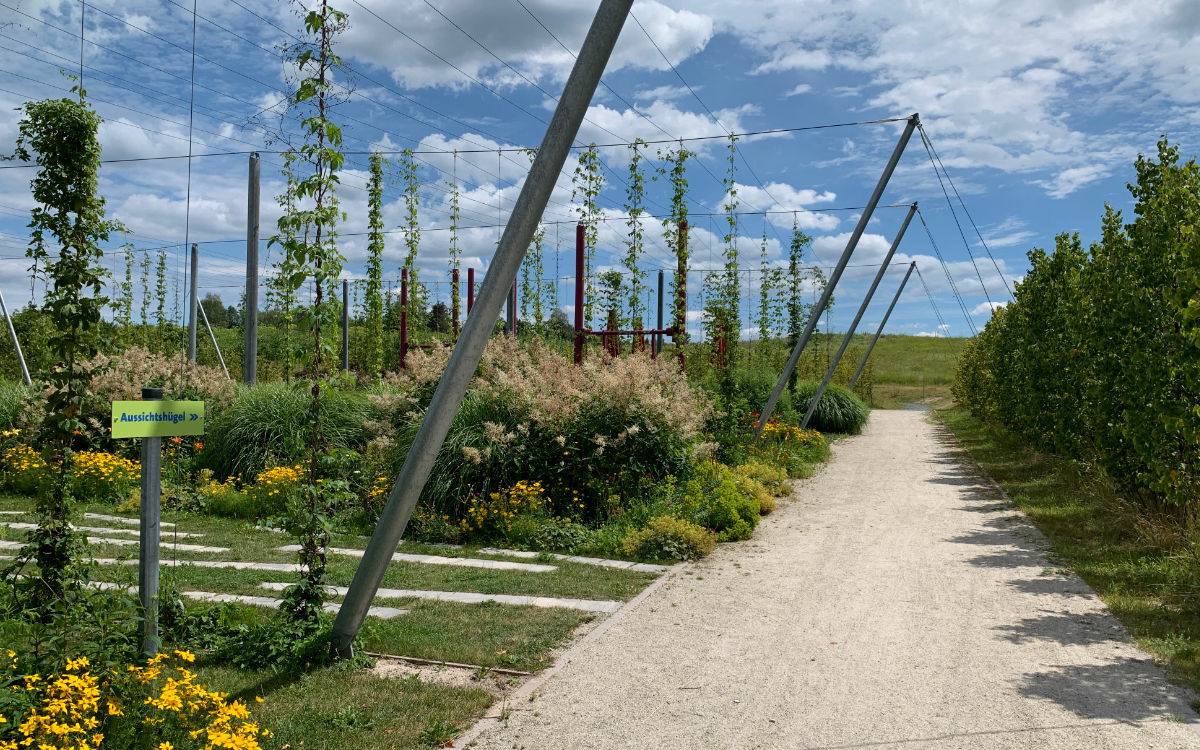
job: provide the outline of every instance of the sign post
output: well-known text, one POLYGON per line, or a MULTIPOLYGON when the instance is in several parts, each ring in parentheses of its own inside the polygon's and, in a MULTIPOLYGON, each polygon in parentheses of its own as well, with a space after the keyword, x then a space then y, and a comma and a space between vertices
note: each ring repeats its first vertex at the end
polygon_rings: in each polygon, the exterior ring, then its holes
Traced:
POLYGON ((157 655, 160 645, 158 630, 158 603, 160 548, 161 462, 162 436, 202 435, 204 431, 204 401, 164 401, 162 388, 142 388, 142 401, 117 401, 112 403, 112 437, 117 438, 142 438, 139 540, 139 595, 143 611, 143 629, 142 652, 149 656, 157 655))

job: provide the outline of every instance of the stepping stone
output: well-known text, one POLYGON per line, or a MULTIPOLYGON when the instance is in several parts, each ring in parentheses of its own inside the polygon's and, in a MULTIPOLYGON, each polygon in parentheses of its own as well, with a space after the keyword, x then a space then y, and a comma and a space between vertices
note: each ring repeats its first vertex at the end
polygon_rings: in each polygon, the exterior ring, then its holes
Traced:
MULTIPOLYGON (((507 605, 573 609, 591 612, 612 613, 623 607, 623 602, 615 601, 557 598, 519 595, 485 594, 462 592, 393 589, 382 588, 377 591, 376 598, 392 599, 397 598, 413 598, 469 604, 477 604, 489 601, 507 605)), ((271 590, 283 590, 290 584, 263 582, 259 587, 271 590)), ((333 594, 344 596, 349 588, 338 586, 327 586, 327 590, 333 594)))
MULTIPOLYGON (((277 609, 283 600, 271 597, 195 591, 182 591, 180 595, 193 600, 217 603, 236 603, 277 609)), ((381 606, 369 607, 368 615, 382 619, 390 619, 407 613, 407 610, 381 606)), ((126 586, 111 582, 97 581, 90 584, 93 588, 101 590, 119 590, 135 593, 139 590, 137 585, 126 586)), ((328 612, 336 613, 341 605, 335 602, 328 602, 323 605, 323 609, 328 612)))
MULTIPOLYGON (((101 527, 77 526, 72 525, 73 530, 103 534, 122 534, 139 535, 141 530, 121 528, 117 529, 101 527)), ((16 522, 0 521, 0 526, 21 530, 29 530, 37 528, 36 524, 25 522, 16 522)), ((161 535, 191 538, 199 538, 204 534, 173 531, 166 531, 161 535)))
MULTIPOLYGON (((517 570, 527 572, 551 572, 557 570, 556 566, 540 564, 466 558, 461 558, 402 553, 394 553, 391 558, 393 562, 403 562, 503 570, 517 570)), ((363 550, 331 547, 326 551, 330 554, 361 557, 365 554, 363 550)), ((300 545, 287 545, 275 548, 275 551, 286 552, 295 552, 300 550, 300 545)))
MULTIPOLYGON (((172 549, 185 552, 198 552, 202 553, 219 552, 228 552, 230 548, 220 547, 214 547, 186 544, 175 544, 165 541, 160 543, 160 547, 167 549, 172 549)), ((120 546, 139 546, 139 540, 102 538, 88 536, 87 541, 91 544, 106 544, 120 546)), ((26 542, 16 541, 0 540, 0 549, 21 549, 26 542)))
POLYGON ((4 510, 0 511, 0 515, 25 515, 25 511, 18 511, 4 510))
POLYGON ((568 555, 553 553, 543 553, 524 550, 515 550, 487 547, 476 551, 481 554, 501 555, 529 559, 534 559, 547 554, 557 560, 568 562, 641 572, 663 573, 670 569, 670 566, 655 564, 568 555))
MULTIPOLYGON (((103 514, 91 513, 83 513, 84 517, 88 519, 105 521, 115 523, 120 523, 130 525, 140 525, 140 520, 137 518, 130 518, 103 514)), ((172 527, 176 524, 167 522, 160 522, 160 526, 165 527, 172 527)))
MULTIPOLYGON (((208 553, 229 552, 230 548, 214 546, 207 546, 188 544, 180 544, 167 541, 161 541, 159 547, 166 549, 172 549, 184 552, 208 553)), ((91 544, 105 544, 119 546, 136 546, 140 544, 140 540, 128 539, 118 539, 88 536, 87 541, 91 544)))

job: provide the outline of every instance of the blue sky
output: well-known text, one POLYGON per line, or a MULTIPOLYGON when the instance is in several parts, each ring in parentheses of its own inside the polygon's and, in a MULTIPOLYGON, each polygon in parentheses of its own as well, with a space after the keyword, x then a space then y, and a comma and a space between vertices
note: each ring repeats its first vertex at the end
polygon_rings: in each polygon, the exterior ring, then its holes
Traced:
MULTIPOLYGON (((1052 246, 1055 233, 1079 231, 1086 243, 1097 237, 1103 202, 1128 210, 1127 182, 1137 153, 1152 153, 1162 133, 1193 155, 1200 132, 1200 4, 1188 0, 1138 3, 983 0, 961 2, 637 0, 578 140, 581 144, 696 137, 903 117, 917 112, 994 258, 994 265, 957 202, 965 244, 919 138, 910 144, 882 202, 918 203, 975 325, 980 326, 1025 270, 1027 249, 1052 246)), ((346 151, 421 150, 421 274, 441 300, 447 296, 447 183, 454 176, 463 186, 464 263, 484 270, 529 161, 519 153, 494 150, 536 146, 597 4, 558 0, 342 0, 351 25, 336 47, 352 71, 348 98, 332 115, 346 131, 346 151)), ((11 153, 23 101, 67 94, 63 71, 79 73, 82 22, 83 79, 94 107, 106 120, 101 132, 105 160, 263 151, 263 267, 269 268, 266 242, 278 213, 280 151, 297 128, 284 100, 295 73, 278 52, 301 32, 295 5, 244 0, 198 0, 193 93, 192 5, 184 0, 96 0, 0 0, 0 110, 0 153, 11 153)), ((825 209, 863 206, 904 124, 898 122, 742 138, 737 145, 739 241, 749 300, 757 296, 761 238, 766 230, 769 263, 778 263, 795 220, 815 238, 809 262, 827 266, 836 261, 859 214, 825 209)), ((236 305, 244 278, 247 155, 195 156, 192 161, 181 158, 105 164, 101 184, 112 217, 123 221, 136 248, 168 247, 173 275, 183 272, 183 242, 201 242, 200 287, 236 305)), ((863 325, 876 325, 909 260, 916 260, 942 318, 914 279, 888 327, 898 333, 971 333, 923 227, 914 221, 863 325)), ((719 264, 723 217, 703 217, 723 205, 728 144, 716 139, 688 143, 700 156, 689 168, 693 267, 719 264)), ((31 299, 25 248, 30 169, 1 169, 0 179, 0 289, 12 307, 31 299)), ((846 327, 903 217, 903 208, 880 208, 839 286, 830 326, 846 327)), ((606 164, 600 263, 606 267, 623 254, 628 148, 601 149, 606 164)), ((341 229, 349 277, 363 276, 366 155, 350 155, 340 194, 348 219, 341 229)), ((547 273, 572 274, 572 156, 546 211, 547 273)), ((669 265, 657 222, 647 222, 649 272, 669 265)), ((401 223, 401 188, 390 184, 385 190, 387 227, 401 223)), ((389 234, 384 273, 397 278, 403 237, 389 234)), ((651 184, 647 210, 659 214, 665 202, 662 182, 651 184)), ((570 285, 562 284, 559 298, 570 303, 570 285)), ((698 274, 690 298, 699 306, 698 274)), ((755 334, 748 310, 742 327, 755 334)))

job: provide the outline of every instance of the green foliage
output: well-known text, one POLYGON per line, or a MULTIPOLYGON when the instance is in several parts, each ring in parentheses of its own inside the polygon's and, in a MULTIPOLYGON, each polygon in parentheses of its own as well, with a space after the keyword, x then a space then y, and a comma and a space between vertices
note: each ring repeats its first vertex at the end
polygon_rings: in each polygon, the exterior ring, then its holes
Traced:
POLYGON ((527 543, 530 548, 539 551, 559 552, 569 554, 576 554, 595 542, 595 532, 586 526, 563 518, 552 518, 541 524, 535 532, 528 538, 527 543))
POLYGON ((694 560, 706 556, 715 548, 716 535, 704 528, 692 522, 670 516, 660 516, 651 520, 646 527, 631 532, 622 540, 621 550, 624 555, 646 559, 665 560, 694 560))
MULTIPOLYGON (((858 434, 869 418, 869 410, 854 394, 844 387, 832 383, 828 385, 810 419, 808 427, 826 433, 858 434)), ((793 393, 793 402, 797 411, 805 414, 810 406, 820 384, 814 381, 805 381, 798 384, 793 393)))
POLYGON ((1195 159, 1182 163, 1178 148, 1159 142, 1157 161, 1140 156, 1136 162, 1137 182, 1129 187, 1135 201, 1133 224, 1123 224, 1121 213, 1106 205, 1100 240, 1084 251, 1075 235, 1059 235, 1052 255, 1037 248, 1029 253, 1031 269, 1017 288, 1015 301, 992 317, 982 333, 963 350, 954 389, 956 397, 978 417, 1003 424, 1040 448, 1099 465, 1122 491, 1148 505, 1193 506, 1200 493, 1200 358, 1196 327, 1200 293, 1200 172, 1195 159))
POLYGON ((0 381, 0 430, 6 431, 18 428, 22 420, 28 400, 35 394, 34 389, 18 382, 6 381, 0 381))

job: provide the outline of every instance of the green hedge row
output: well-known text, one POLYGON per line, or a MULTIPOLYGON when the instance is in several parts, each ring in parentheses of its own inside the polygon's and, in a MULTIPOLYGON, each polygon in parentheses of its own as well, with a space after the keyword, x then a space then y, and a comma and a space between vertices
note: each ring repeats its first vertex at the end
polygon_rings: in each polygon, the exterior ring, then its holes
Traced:
POLYGON ((1200 171, 1194 159, 1182 164, 1178 148, 1160 141, 1157 161, 1141 156, 1136 161, 1137 184, 1128 186, 1135 200, 1133 223, 1124 224, 1121 212, 1106 205, 1101 239, 1085 251, 1076 235, 1059 235, 1053 254, 1037 249, 1029 253, 1032 268, 1016 289, 1016 301, 996 312, 980 336, 968 344, 961 356, 954 393, 977 416, 1006 425, 1042 448, 1100 466, 1121 491, 1148 504, 1186 505, 1200 501, 1200 171))

